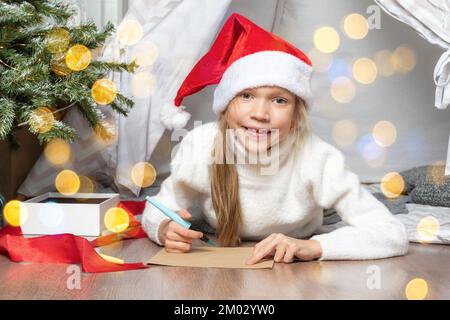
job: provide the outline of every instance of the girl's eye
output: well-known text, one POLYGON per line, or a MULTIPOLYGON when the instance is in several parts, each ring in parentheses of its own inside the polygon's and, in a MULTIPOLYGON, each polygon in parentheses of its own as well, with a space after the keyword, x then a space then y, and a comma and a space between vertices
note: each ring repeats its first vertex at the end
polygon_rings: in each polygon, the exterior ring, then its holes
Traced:
POLYGON ((241 96, 244 100, 249 100, 251 98, 251 94, 247 93, 242 93, 241 96))
POLYGON ((273 100, 278 104, 283 104, 287 103, 287 100, 283 98, 277 98, 273 100))

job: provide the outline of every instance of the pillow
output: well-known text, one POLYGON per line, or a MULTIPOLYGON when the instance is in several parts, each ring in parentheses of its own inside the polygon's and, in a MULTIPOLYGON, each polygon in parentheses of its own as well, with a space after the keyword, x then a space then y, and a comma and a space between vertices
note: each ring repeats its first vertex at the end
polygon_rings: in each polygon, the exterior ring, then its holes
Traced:
POLYGON ((416 167, 400 173, 405 182, 405 186, 404 193, 410 194, 413 203, 436 206, 446 207, 450 207, 450 176, 445 177, 445 165, 430 165, 426 166, 416 167))

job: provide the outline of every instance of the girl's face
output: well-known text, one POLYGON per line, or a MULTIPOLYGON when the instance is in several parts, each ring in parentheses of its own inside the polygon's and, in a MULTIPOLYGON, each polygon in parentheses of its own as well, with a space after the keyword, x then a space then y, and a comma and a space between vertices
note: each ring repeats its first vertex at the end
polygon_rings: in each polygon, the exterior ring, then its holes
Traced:
POLYGON ((235 130, 236 136, 247 151, 256 152, 266 151, 278 143, 282 142, 293 129, 293 122, 296 100, 296 96, 287 90, 276 86, 264 86, 262 87, 252 88, 246 89, 237 94, 226 110, 226 116, 227 122, 230 128, 235 130))

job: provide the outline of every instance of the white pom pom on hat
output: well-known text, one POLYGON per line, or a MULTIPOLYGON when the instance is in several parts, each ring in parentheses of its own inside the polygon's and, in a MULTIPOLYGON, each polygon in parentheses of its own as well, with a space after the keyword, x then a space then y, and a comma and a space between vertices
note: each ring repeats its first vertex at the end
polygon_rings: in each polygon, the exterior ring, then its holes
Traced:
POLYGON ((191 116, 191 114, 185 111, 186 107, 184 106, 176 106, 171 103, 165 103, 161 109, 160 118, 162 124, 168 129, 173 129, 177 130, 185 127, 191 116))
POLYGON ((311 60, 300 50, 283 39, 263 29, 241 15, 235 13, 228 18, 218 35, 211 48, 196 64, 187 76, 178 91, 173 103, 166 103, 162 108, 160 116, 161 123, 168 129, 182 129, 190 119, 190 115, 181 104, 184 97, 191 95, 212 84, 218 84, 214 93, 213 112, 217 115, 224 111, 235 95, 247 88, 262 86, 277 86, 287 89, 305 101, 307 107, 310 108, 313 102, 310 83, 312 70, 311 60))

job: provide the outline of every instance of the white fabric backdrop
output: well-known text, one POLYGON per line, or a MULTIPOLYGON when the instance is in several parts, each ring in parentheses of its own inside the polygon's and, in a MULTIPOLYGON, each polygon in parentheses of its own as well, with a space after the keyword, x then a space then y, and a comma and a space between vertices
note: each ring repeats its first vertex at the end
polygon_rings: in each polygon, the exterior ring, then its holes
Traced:
MULTIPOLYGON (((447 51, 443 53, 437 62, 434 71, 433 77, 436 85, 435 102, 435 106, 440 109, 446 109, 450 104, 450 0, 399 0, 395 1, 391 0, 376 0, 377 3, 389 14, 395 18, 409 25, 423 37, 431 43, 438 45, 447 51)), ((450 156, 447 156, 447 162, 445 174, 450 176, 450 156)))
MULTIPOLYGON (((370 134, 375 123, 382 120, 391 121, 397 128, 397 140, 392 146, 386 149, 386 158, 382 166, 376 167, 369 165, 361 155, 359 142, 347 147, 338 147, 346 156, 349 167, 358 174, 363 182, 378 182, 387 172, 400 171, 416 166, 438 163, 445 163, 450 123, 450 110, 439 110, 434 107, 435 86, 433 80, 434 66, 442 53, 442 49, 417 36, 416 32, 404 24, 393 19, 381 10, 381 30, 371 30, 365 39, 357 41, 344 36, 341 27, 343 17, 352 12, 357 12, 367 17, 366 9, 375 3, 369 0, 326 0, 306 1, 284 0, 278 2, 279 19, 274 25, 274 32, 289 40, 307 53, 313 48, 313 35, 316 28, 325 25, 333 26, 341 35, 341 46, 332 56, 336 59, 342 59, 350 62, 361 56, 371 57, 379 50, 388 49, 392 51, 400 45, 407 45, 415 52, 417 64, 414 70, 406 75, 395 75, 387 78, 379 76, 371 86, 357 85, 357 93, 353 101, 347 104, 339 104, 332 99, 329 92, 330 82, 326 73, 314 73, 312 84, 316 104, 311 113, 312 130, 328 142, 336 145, 332 137, 332 129, 337 120, 352 119, 357 126, 359 138, 370 134)), ((194 119, 203 120, 214 120, 214 116, 209 110, 214 88, 210 88, 187 99, 185 104, 191 107, 194 119)), ((268 20, 253 12, 256 22, 270 28, 268 20)), ((253 10, 248 6, 234 4, 237 10, 246 14, 253 10)))
POLYGON ((94 0, 96 1, 88 0, 64 0, 74 2, 79 8, 78 20, 84 22, 90 19, 96 23, 97 27, 102 28, 108 20, 116 24, 120 23, 125 14, 127 10, 128 5, 126 0, 94 0))
MULTIPOLYGON (((365 39, 357 41, 346 38, 340 28, 343 17, 353 11, 367 16, 366 9, 374 2, 367 0, 318 0, 314 1, 294 0, 250 0, 246 1, 233 1, 221 18, 222 10, 210 7, 214 14, 204 11, 200 14, 194 9, 184 11, 185 16, 177 19, 184 21, 202 17, 196 24, 205 30, 206 21, 216 22, 210 33, 203 35, 203 42, 194 41, 187 44, 182 38, 190 36, 188 31, 177 39, 184 42, 178 49, 194 51, 181 58, 187 58, 178 71, 179 76, 186 75, 192 64, 188 59, 206 52, 220 25, 231 12, 238 12, 248 17, 266 29, 271 30, 292 42, 307 53, 312 47, 314 30, 323 25, 334 26, 341 36, 341 45, 333 57, 350 61, 361 56, 371 57, 376 51, 384 49, 394 50, 398 45, 407 45, 414 50, 417 60, 416 68, 406 76, 398 75, 387 78, 380 77, 370 86, 357 85, 356 98, 350 103, 343 105, 333 101, 329 93, 330 81, 326 73, 315 73, 313 79, 313 91, 317 101, 311 115, 313 131, 330 143, 335 144, 332 138, 332 128, 336 121, 350 118, 356 123, 359 137, 370 134, 374 124, 381 120, 388 120, 395 124, 398 138, 394 144, 386 150, 386 158, 383 166, 375 167, 368 165, 361 155, 359 143, 346 147, 339 147, 346 155, 349 167, 360 175, 362 182, 377 182, 387 172, 404 170, 418 165, 431 164, 446 159, 450 111, 432 108, 434 101, 433 67, 442 51, 417 36, 413 30, 382 13, 381 30, 371 30, 365 39)), ((171 138, 173 132, 165 131, 158 143, 158 134, 163 134, 162 129, 147 104, 136 100, 137 105, 128 118, 119 118, 120 141, 118 146, 104 151, 94 151, 88 139, 81 138, 73 147, 76 155, 72 167, 80 173, 99 179, 118 176, 116 182, 123 183, 122 193, 138 194, 139 190, 129 183, 129 165, 141 158, 148 160, 156 167, 160 181, 168 175, 172 148, 177 144, 177 133, 171 138), (120 168, 121 154, 125 157, 120 168)), ((41 157, 18 192, 28 195, 38 194, 53 187, 53 180, 57 170, 48 165, 45 158, 41 157)), ((216 120, 211 110, 213 86, 187 98, 184 102, 192 116, 187 128, 191 129, 196 121, 204 122, 216 120)), ((153 99, 163 99, 162 94, 170 95, 176 91, 178 83, 164 84, 171 90, 154 95, 153 99)), ((75 126, 82 127, 82 121, 73 112, 67 117, 75 126)), ((142 16, 152 12, 158 1, 147 0, 147 11, 141 11, 142 16)), ((227 7, 226 1, 213 1, 223 5, 222 9, 227 7)), ((169 30, 171 24, 160 24, 169 30)), ((169 54, 168 59, 179 56, 169 54)), ((188 4, 190 0, 184 0, 182 4, 188 4)))
POLYGON ((317 108, 311 113, 314 131, 332 144, 332 125, 338 120, 350 118, 357 124, 359 137, 370 134, 373 126, 379 120, 389 120, 397 127, 397 140, 387 151, 385 162, 381 167, 371 167, 362 157, 357 144, 342 149, 346 155, 350 167, 359 174, 362 180, 368 182, 378 181, 386 172, 403 170, 415 166, 441 162, 445 163, 450 123, 450 110, 439 110, 433 107, 435 86, 433 80, 433 71, 436 62, 443 51, 417 36, 416 32, 406 25, 393 19, 381 10, 381 30, 370 30, 366 38, 356 41, 342 35, 341 26, 343 17, 350 12, 356 12, 368 16, 366 9, 374 3, 368 0, 360 1, 355 0, 339 1, 318 0, 313 2, 309 1, 285 1, 283 16, 278 33, 308 51, 313 46, 312 39, 315 28, 322 25, 331 25, 341 32, 341 44, 334 57, 350 61, 361 56, 372 57, 376 51, 384 49, 394 50, 398 45, 407 45, 415 52, 417 61, 415 69, 407 75, 396 75, 386 78, 379 76, 373 84, 367 86, 358 85, 355 99, 350 104, 342 105, 329 98, 327 74, 317 72, 313 81, 313 92, 318 101, 317 108))

